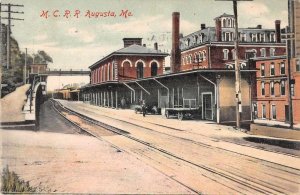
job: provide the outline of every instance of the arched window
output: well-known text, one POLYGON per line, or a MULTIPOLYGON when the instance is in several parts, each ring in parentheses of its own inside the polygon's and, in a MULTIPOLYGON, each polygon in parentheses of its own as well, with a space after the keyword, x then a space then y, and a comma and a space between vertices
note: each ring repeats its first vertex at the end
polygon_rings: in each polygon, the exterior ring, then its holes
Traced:
POLYGON ((206 59, 206 51, 204 49, 203 54, 203 61, 207 60, 206 59))
POLYGON ((189 64, 192 64, 192 55, 190 53, 189 58, 189 64))
POLYGON ((143 63, 142 62, 138 62, 137 65, 136 72, 137 70, 137 76, 138 80, 139 78, 143 78, 144 76, 143 67, 143 63))
POLYGON ((187 65, 189 63, 188 58, 188 56, 184 57, 186 58, 186 61, 185 61, 187 65))
POLYGON ((227 23, 226 27, 230 27, 230 19, 228 18, 226 19, 227 23))
POLYGON ((275 56, 275 48, 270 48, 270 56, 275 56))
POLYGON ((199 62, 202 62, 203 58, 203 54, 200 50, 198 53, 199 62))
POLYGON ((152 62, 151 65, 151 76, 157 76, 158 66, 156 62, 152 62))
POLYGON ((198 42, 198 36, 196 34, 194 37, 195 44, 199 43, 198 42))
POLYGON ((182 57, 182 64, 185 65, 185 59, 186 58, 182 57))
POLYGON ((97 67, 96 72, 96 83, 100 82, 98 80, 98 78, 99 72, 97 67))
POLYGON ((261 57, 266 57, 266 49, 265 48, 262 48, 260 49, 261 57))
POLYGON ((102 69, 102 81, 105 81, 105 66, 103 64, 102 69))
POLYGON ((222 27, 226 27, 226 20, 224 18, 222 21, 222 27))
POLYGON ((224 57, 223 58, 224 60, 228 60, 228 56, 229 50, 227 49, 223 49, 223 53, 224 57))
POLYGON ((232 49, 231 51, 232 55, 232 59, 235 60, 235 49, 232 49))
POLYGON ((107 66, 107 80, 111 80, 110 75, 111 77, 111 69, 110 62, 107 66))
POLYGON ((190 39, 188 37, 187 42, 187 46, 190 46, 190 39))

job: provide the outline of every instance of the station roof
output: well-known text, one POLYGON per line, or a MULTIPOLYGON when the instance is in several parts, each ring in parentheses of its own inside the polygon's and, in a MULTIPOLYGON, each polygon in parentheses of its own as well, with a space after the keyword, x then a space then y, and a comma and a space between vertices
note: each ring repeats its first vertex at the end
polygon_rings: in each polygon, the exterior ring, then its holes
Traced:
POLYGON ((104 61, 112 56, 118 55, 139 56, 160 56, 165 57, 169 55, 168 53, 161 52, 160 50, 156 50, 142 46, 134 44, 129 46, 118 50, 106 56, 90 66, 88 67, 91 68, 95 66, 104 61))
MULTIPOLYGON (((149 80, 165 78, 178 76, 183 75, 193 74, 198 73, 216 73, 214 74, 223 73, 233 73, 236 71, 233 69, 193 69, 195 70, 181 71, 181 72, 165 74, 152 77, 147 77, 138 79, 134 79, 121 81, 109 81, 101 83, 95 84, 89 84, 82 87, 81 88, 81 89, 94 87, 114 84, 133 83, 139 81, 145 81, 149 80)), ((246 70, 241 70, 241 73, 253 73, 257 71, 256 69, 247 70, 245 69, 246 70)))

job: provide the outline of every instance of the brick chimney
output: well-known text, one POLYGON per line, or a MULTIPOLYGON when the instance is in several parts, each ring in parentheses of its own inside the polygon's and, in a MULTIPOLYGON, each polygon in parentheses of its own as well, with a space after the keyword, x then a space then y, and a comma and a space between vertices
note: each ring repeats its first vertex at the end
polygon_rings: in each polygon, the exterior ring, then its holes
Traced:
POLYGON ((205 29, 206 28, 206 24, 202 23, 201 26, 201 30, 205 29))
POLYGON ((181 59, 181 55, 179 46, 180 46, 179 38, 180 20, 180 13, 178 12, 173 12, 172 17, 172 44, 171 61, 171 72, 174 73, 178 72, 180 71, 181 59))
POLYGON ((222 40, 222 34, 221 21, 218 17, 215 21, 216 36, 216 41, 221 42, 222 40))
POLYGON ((275 29, 276 43, 280 43, 281 41, 281 30, 280 26, 281 22, 280 20, 276 20, 275 23, 275 29))
POLYGON ((142 38, 123 38, 124 46, 124 48, 134 44, 142 46, 142 38))

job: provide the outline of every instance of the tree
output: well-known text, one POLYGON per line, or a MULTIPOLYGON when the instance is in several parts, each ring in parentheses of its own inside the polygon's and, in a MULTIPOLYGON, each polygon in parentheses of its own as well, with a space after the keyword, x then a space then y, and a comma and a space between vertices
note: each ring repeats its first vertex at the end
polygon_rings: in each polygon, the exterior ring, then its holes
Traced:
POLYGON ((40 50, 36 53, 38 54, 33 54, 34 63, 45 63, 49 62, 53 63, 53 59, 44 51, 42 50, 40 50))

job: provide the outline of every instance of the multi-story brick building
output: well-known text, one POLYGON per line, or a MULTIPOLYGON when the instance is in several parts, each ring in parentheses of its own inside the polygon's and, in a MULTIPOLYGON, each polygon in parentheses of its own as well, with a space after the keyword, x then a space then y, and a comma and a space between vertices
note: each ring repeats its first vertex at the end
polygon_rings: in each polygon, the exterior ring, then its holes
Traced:
POLYGON ((253 101, 254 112, 255 118, 264 119, 283 121, 287 121, 288 119, 288 69, 285 56, 279 56, 275 57, 271 57, 257 58, 252 59, 255 64, 257 70, 256 77, 256 85, 254 86, 256 93, 254 94, 253 101))
MULTIPOLYGON (((215 27, 208 27, 204 24, 201 24, 201 29, 181 38, 180 40, 181 58, 181 63, 182 65, 180 70, 188 70, 196 68, 222 69, 227 68, 233 68, 235 52, 234 47, 234 15, 224 14, 215 18, 215 27)), ((261 24, 256 27, 242 28, 238 28, 239 34, 239 58, 242 62, 252 57, 264 57, 284 55, 285 53, 285 45, 281 40, 281 35, 280 20, 275 20, 275 29, 263 29, 261 24)))
MULTIPOLYGON (((252 59, 256 66, 257 71, 256 76, 256 85, 253 85, 253 91, 255 91, 252 96, 253 100, 253 104, 254 118, 262 119, 273 120, 284 122, 289 122, 289 94, 288 69, 287 60, 286 56, 278 56, 276 57, 272 57, 258 58, 252 59)), ((291 74, 292 80, 295 80, 295 82, 291 84, 291 93, 293 104, 293 115, 294 123, 300 123, 300 88, 296 86, 300 84, 300 60, 293 59, 291 63, 291 74), (295 64, 297 66, 292 66, 295 64)))
POLYGON ((91 70, 91 84, 95 84, 107 82, 119 81, 132 79, 136 79, 159 75, 163 74, 163 70, 165 65, 165 57, 169 54, 159 51, 156 43, 153 49, 147 48, 144 46, 142 46, 142 38, 124 38, 124 48, 116 51, 101 59, 89 67, 91 70))

